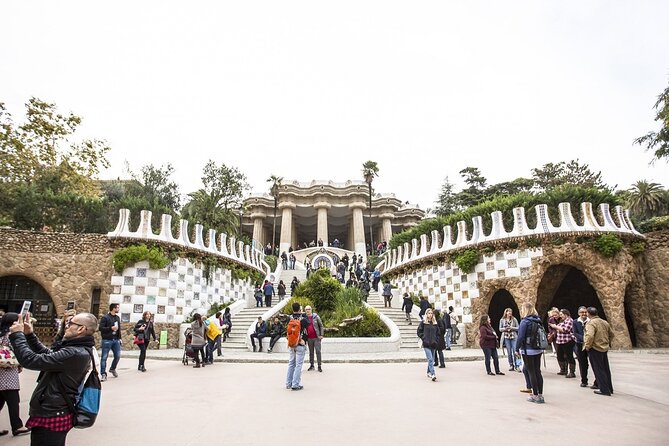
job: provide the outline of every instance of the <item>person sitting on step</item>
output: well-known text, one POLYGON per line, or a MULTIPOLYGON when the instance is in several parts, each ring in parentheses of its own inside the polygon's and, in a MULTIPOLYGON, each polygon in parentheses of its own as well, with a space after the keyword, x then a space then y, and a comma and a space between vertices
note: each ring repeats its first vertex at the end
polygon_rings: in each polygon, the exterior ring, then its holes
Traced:
POLYGON ((256 322, 254 334, 253 332, 250 337, 253 349, 253 352, 257 352, 256 351, 255 339, 258 339, 259 343, 259 352, 262 352, 262 340, 266 334, 266 327, 267 329, 266 323, 262 318, 262 316, 258 316, 258 321, 256 322))

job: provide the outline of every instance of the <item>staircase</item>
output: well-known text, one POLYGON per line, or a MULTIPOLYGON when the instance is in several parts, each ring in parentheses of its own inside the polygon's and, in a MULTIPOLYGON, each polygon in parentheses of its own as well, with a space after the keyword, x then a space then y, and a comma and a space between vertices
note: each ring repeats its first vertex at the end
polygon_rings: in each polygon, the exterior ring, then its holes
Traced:
MULTIPOLYGON (((405 318, 405 312, 401 310, 402 302, 395 296, 391 302, 392 308, 384 308, 383 298, 380 293, 372 289, 367 300, 368 304, 392 320, 398 327, 400 331, 400 351, 420 351, 419 339, 417 335, 417 328, 420 321, 414 317, 411 326, 405 318)), ((380 283, 379 289, 383 286, 380 283)))
MULTIPOLYGON (((269 309, 266 307, 252 307, 243 309, 232 316, 232 329, 228 336, 226 341, 222 343, 222 350, 247 351, 247 332, 250 326, 256 322, 258 317, 264 314, 269 309)), ((296 269, 294 270, 283 270, 273 284, 276 292, 280 280, 282 280, 286 286, 286 295, 290 297, 291 293, 290 284, 295 276, 302 283, 306 278, 306 269, 296 269)), ((272 304, 275 305, 280 301, 278 295, 273 297, 272 304)))

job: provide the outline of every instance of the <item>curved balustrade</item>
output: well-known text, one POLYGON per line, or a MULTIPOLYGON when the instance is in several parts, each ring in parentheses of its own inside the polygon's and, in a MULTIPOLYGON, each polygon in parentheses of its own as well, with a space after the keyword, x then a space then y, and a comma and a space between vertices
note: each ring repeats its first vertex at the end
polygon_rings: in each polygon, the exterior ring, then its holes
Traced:
POLYGON ((547 205, 543 204, 535 206, 536 219, 537 223, 534 229, 529 228, 525 215, 525 209, 521 207, 513 208, 513 228, 508 233, 504 227, 502 211, 491 212, 492 228, 489 235, 485 234, 482 216, 472 218, 472 236, 468 236, 466 222, 462 221, 457 222, 457 234, 453 243, 453 232, 450 226, 444 226, 441 246, 439 246, 439 231, 432 231, 429 249, 427 235, 421 235, 420 240, 415 239, 384 254, 384 258, 377 267, 384 273, 427 256, 471 246, 481 243, 505 239, 553 234, 573 234, 613 232, 643 237, 634 227, 630 218, 629 211, 624 209, 620 206, 615 206, 615 213, 618 223, 613 218, 608 204, 600 204, 599 208, 602 218, 601 225, 595 216, 591 203, 585 202, 580 205, 580 213, 584 224, 578 224, 572 213, 570 203, 560 203, 558 208, 560 222, 559 226, 555 226, 550 219, 547 205))
POLYGON ((269 270, 268 266, 264 261, 264 254, 260 251, 251 247, 232 237, 228 238, 226 234, 220 234, 218 245, 216 241, 216 232, 213 228, 208 230, 208 242, 206 246, 203 234, 204 227, 200 224, 195 224, 195 241, 190 240, 187 220, 180 220, 178 237, 173 236, 171 227, 172 215, 163 214, 161 220, 161 229, 157 236, 153 231, 151 225, 152 211, 141 210, 140 223, 136 231, 130 231, 130 211, 126 209, 119 209, 119 220, 115 229, 106 235, 111 238, 124 238, 163 242, 199 250, 221 257, 230 259, 258 270, 264 274, 269 270))

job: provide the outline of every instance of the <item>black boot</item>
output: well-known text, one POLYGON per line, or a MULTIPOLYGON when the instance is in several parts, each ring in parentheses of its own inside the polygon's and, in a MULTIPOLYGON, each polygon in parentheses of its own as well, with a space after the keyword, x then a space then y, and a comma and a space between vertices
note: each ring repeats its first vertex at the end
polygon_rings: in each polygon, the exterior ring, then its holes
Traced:
POLYGON ((564 377, 569 378, 574 378, 576 377, 575 372, 575 363, 573 364, 569 364, 569 373, 564 377))
POLYGON ((558 361, 560 369, 560 371, 556 374, 559 375, 566 375, 567 373, 567 364, 566 362, 558 361))

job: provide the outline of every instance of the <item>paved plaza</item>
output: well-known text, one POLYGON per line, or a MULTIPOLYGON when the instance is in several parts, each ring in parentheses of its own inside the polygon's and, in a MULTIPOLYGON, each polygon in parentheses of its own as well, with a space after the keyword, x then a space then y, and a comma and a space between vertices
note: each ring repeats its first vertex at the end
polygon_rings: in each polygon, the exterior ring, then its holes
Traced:
MULTIPOLYGON (((665 352, 618 352, 610 354, 615 391, 614 397, 599 396, 577 385, 579 380, 558 376, 555 358, 548 356, 544 372, 546 405, 536 405, 525 401, 526 394, 518 392, 525 384, 521 373, 509 372, 504 376, 486 376, 483 362, 473 354, 481 352, 471 349, 459 354, 473 360, 449 362, 446 369, 438 369, 438 381, 434 383, 425 378, 425 364, 412 362, 368 363, 324 363, 324 373, 303 371, 303 391, 292 391, 284 389, 285 363, 217 363, 202 369, 187 367, 175 360, 147 360, 147 373, 138 373, 135 359, 126 355, 119 364, 119 378, 104 383, 101 415, 93 429, 73 430, 67 439, 70 445, 118 446, 127 444, 158 445, 244 445, 309 443, 321 446, 346 444, 391 445, 432 443, 473 445, 528 444, 559 445, 568 444, 607 445, 667 445, 669 436, 669 355, 665 352)), ((21 414, 27 420, 28 403, 37 373, 25 370, 21 375, 21 414)), ((3 438, 0 443, 13 445, 29 445, 29 437, 3 438)), ((255 355, 285 361, 287 354, 262 354, 255 355)), ((8 428, 7 409, 2 412, 2 428, 8 428)))

